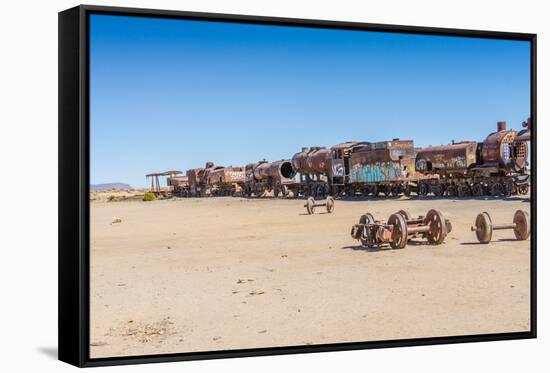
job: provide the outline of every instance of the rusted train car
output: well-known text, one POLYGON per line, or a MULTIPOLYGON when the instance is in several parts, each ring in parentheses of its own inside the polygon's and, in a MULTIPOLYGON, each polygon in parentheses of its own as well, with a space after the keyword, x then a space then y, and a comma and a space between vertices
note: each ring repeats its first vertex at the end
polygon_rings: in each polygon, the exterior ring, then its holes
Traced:
POLYGON ((301 152, 295 154, 292 160, 295 168, 299 174, 300 184, 300 194, 305 196, 344 195, 350 196, 363 195, 398 195, 402 193, 409 195, 417 190, 419 179, 436 178, 438 176, 428 176, 415 173, 415 161, 416 151, 413 140, 392 139, 394 140, 377 142, 351 141, 335 145, 329 149, 321 147, 303 148, 301 152))
POLYGON ((231 166, 227 167, 215 167, 208 172, 207 179, 207 183, 210 195, 215 196, 235 196, 242 195, 242 193, 246 179, 245 174, 245 167, 236 167, 231 166))
POLYGON ((381 194, 397 196, 401 194, 409 195, 413 192, 417 192, 420 180, 438 176, 426 176, 417 173, 415 169, 416 150, 413 140, 401 140, 396 138, 390 141, 384 141, 367 144, 353 148, 349 161, 350 165, 350 180, 345 194, 352 195, 372 195, 377 196, 381 194))
POLYGON ((292 157, 292 165, 299 176, 299 183, 293 187, 296 195, 325 197, 327 195, 339 195, 344 193, 350 182, 350 157, 354 148, 364 146, 370 144, 366 142, 350 141, 334 145, 330 149, 325 147, 314 147, 304 148, 292 157))
POLYGON ((245 174, 244 195, 249 197, 254 196, 261 196, 268 192, 272 193, 274 197, 278 197, 281 193, 283 197, 288 196, 291 189, 294 193, 296 183, 294 179, 295 173, 292 163, 288 160, 283 160, 272 162, 271 163, 264 160, 259 162, 246 165, 245 170, 245 174))
POLYGON ((497 131, 488 135, 483 142, 478 143, 473 141, 454 143, 445 146, 429 147, 420 150, 416 156, 416 168, 419 173, 428 176, 438 175, 438 179, 431 178, 421 183, 419 187, 419 195, 425 195, 432 192, 435 196, 446 195, 451 197, 458 196, 509 195, 517 193, 526 194, 529 189, 530 178, 527 171, 528 155, 528 141, 525 131, 520 138, 517 131, 506 129, 506 122, 497 122, 497 131))
POLYGON ((212 162, 206 162, 205 167, 203 168, 196 168, 187 170, 186 175, 188 177, 189 189, 189 197, 204 197, 210 195, 210 187, 207 183, 207 179, 209 172, 215 168, 214 163, 212 162))
POLYGON ((180 197, 189 197, 190 192, 189 185, 189 180, 187 176, 171 176, 167 178, 167 184, 171 189, 173 195, 180 197))

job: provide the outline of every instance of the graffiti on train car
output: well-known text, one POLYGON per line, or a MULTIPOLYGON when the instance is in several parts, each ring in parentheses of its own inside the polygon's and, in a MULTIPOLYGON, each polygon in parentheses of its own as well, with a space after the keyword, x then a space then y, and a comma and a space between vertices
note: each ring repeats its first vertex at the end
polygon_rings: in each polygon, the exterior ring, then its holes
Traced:
POLYGON ((399 162, 376 162, 378 163, 366 164, 357 163, 353 166, 351 174, 351 182, 372 182, 395 181, 400 179, 402 171, 399 162))

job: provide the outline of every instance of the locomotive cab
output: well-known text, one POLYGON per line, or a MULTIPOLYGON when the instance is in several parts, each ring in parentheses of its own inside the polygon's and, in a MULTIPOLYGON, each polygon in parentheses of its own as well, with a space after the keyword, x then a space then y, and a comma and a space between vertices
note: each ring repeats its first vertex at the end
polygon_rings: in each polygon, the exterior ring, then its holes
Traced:
POLYGON ((496 132, 489 134, 481 145, 481 150, 480 165, 483 167, 493 167, 497 169, 499 173, 505 173, 510 171, 515 172, 519 172, 524 171, 527 163, 528 150, 527 149, 527 141, 517 141, 517 132, 513 130, 506 130, 506 122, 498 122, 496 132))

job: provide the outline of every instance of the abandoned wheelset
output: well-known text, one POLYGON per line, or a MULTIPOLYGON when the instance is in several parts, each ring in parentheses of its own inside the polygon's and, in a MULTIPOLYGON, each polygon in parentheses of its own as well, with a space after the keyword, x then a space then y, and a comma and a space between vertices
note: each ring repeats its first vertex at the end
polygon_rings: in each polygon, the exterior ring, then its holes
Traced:
POLYGON ((367 213, 361 216, 358 223, 353 226, 351 232, 352 237, 359 240, 363 246, 371 247, 376 246, 380 246, 387 243, 394 249, 400 249, 405 247, 411 238, 425 238, 430 244, 437 245, 443 243, 446 236, 452 229, 450 221, 444 218, 441 212, 437 210, 431 209, 426 215, 413 218, 409 212, 401 210, 391 215, 386 222, 375 220, 373 214, 367 213))
POLYGON ((306 209, 309 215, 314 214, 316 206, 317 207, 326 207, 326 211, 327 213, 331 213, 334 211, 334 207, 335 203, 334 199, 332 196, 328 196, 325 201, 324 203, 319 203, 315 201, 313 197, 309 197, 307 200, 306 204, 304 206, 306 209))
POLYGON ((528 212, 521 210, 517 210, 514 214, 512 224, 493 224, 489 213, 483 212, 477 215, 475 225, 471 227, 471 231, 475 231, 477 239, 481 243, 489 243, 492 238, 493 230, 499 230, 512 229, 517 240, 525 240, 529 238, 530 234, 530 221, 528 212))

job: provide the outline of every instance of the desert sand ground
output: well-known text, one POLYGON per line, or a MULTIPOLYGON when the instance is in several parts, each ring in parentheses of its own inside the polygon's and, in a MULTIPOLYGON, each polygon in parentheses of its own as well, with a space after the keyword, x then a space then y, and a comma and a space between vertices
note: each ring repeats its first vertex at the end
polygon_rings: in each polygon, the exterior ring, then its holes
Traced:
POLYGON ((184 352, 395 339, 524 331, 530 330, 530 241, 514 241, 513 231, 495 231, 490 245, 478 244, 470 227, 479 211, 489 211, 494 222, 511 222, 514 211, 519 208, 529 211, 529 200, 524 198, 455 200, 443 199, 419 199, 336 201, 335 213, 306 215, 303 200, 246 199, 224 198, 110 202, 92 202, 91 208, 91 357, 184 352), (410 244, 403 250, 362 248, 349 234, 351 226, 368 210, 381 220, 400 209, 407 209, 414 215, 425 214, 429 208, 437 208, 452 221, 453 229, 443 245, 410 244), (121 217, 122 223, 112 224, 113 217, 121 217))

